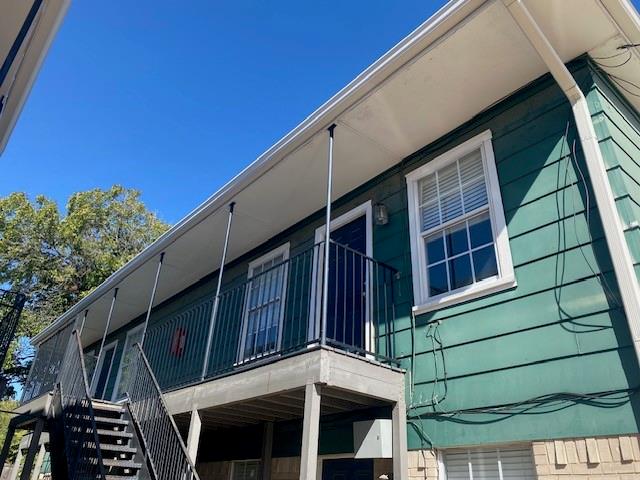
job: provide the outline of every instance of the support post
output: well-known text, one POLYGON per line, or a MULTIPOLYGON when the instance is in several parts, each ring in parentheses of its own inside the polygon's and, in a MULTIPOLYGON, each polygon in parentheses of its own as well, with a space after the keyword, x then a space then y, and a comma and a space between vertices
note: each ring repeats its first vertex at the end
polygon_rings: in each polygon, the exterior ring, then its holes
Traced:
POLYGON ((108 315, 107 320, 103 334, 100 347, 96 361, 96 368, 94 369, 90 385, 91 392, 93 392, 95 386, 94 381, 95 383, 97 377, 97 373, 99 369, 100 362, 103 354, 103 350, 108 332, 116 301, 118 293, 118 287, 115 287, 108 315))
POLYGON ((231 202, 229 208, 228 219, 222 256, 219 271, 215 297, 209 324, 209 329, 204 356, 203 368, 201 374, 201 381, 205 378, 208 370, 210 354, 213 338, 215 322, 219 304, 219 300, 223 276, 224 266, 225 265, 231 228, 233 219, 235 202, 231 202))
POLYGON ((32 434, 24 464, 20 478, 20 480, 29 480, 33 469, 35 458, 38 452, 41 435, 44 428, 45 420, 41 418, 36 421, 34 430, 32 434))
POLYGON ((261 461, 262 469, 262 475, 261 480, 270 480, 271 478, 272 459, 273 439, 273 432, 274 426, 273 422, 268 422, 264 424, 263 437, 263 444, 261 461))
POLYGON ((305 396, 303 428, 300 473, 299 480, 317 480, 317 465, 319 430, 320 406, 321 400, 320 385, 316 384, 306 384, 305 396))
POLYGON ((400 397, 393 407, 392 414, 392 440, 393 462, 393 476, 394 480, 408 480, 408 464, 407 441, 406 414, 406 409, 404 396, 404 392, 401 392, 400 397))
POLYGON ((329 135, 328 161, 327 180, 326 206, 325 221, 325 228, 323 268, 322 303, 321 337, 321 345, 326 345, 326 332, 328 313, 329 266, 330 242, 331 203, 332 191, 333 161, 334 131, 337 124, 332 124, 328 129, 329 135))
POLYGON ((12 470, 8 478, 8 480, 17 480, 21 462, 22 460, 23 455, 22 453, 22 449, 19 447, 17 452, 16 455, 12 470))
POLYGON ((200 438, 201 428, 201 419, 197 408, 193 408, 191 414, 188 434, 187 441, 187 452, 194 466, 196 463, 197 456, 200 438))
POLYGON ((161 271, 165 254, 165 252, 161 252, 157 268, 153 286, 147 311, 141 339, 139 343, 141 348, 144 346, 144 342, 146 335, 147 330, 152 309, 154 303, 161 271))
POLYGON ((78 334, 81 336, 82 333, 85 325, 89 310, 90 309, 86 309, 84 312, 82 320, 80 326, 78 330, 78 334))
POLYGON ((39 480, 39 475, 43 464, 44 458, 46 451, 45 444, 41 443, 36 459, 31 477, 31 480, 39 480))
POLYGON ((16 429, 17 417, 10 420, 7 429, 5 438, 3 442, 2 450, 0 453, 0 475, 7 461, 7 459, 11 445, 16 429))

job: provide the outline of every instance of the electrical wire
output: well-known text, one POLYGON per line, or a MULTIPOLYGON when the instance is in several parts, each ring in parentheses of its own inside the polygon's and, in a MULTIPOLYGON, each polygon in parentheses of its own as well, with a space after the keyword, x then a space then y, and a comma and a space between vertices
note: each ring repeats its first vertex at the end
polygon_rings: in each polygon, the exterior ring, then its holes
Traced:
POLYGON ((640 387, 637 386, 633 388, 612 390, 592 393, 585 393, 563 392, 543 395, 534 397, 521 401, 481 407, 477 407, 447 411, 437 411, 422 413, 420 417, 454 417, 460 415, 487 414, 496 414, 512 416, 518 414, 524 414, 528 410, 550 404, 561 402, 569 402, 578 403, 583 402, 595 404, 596 402, 600 402, 599 406, 613 408, 623 405, 629 402, 632 396, 636 394, 640 391, 640 387), (515 410, 527 407, 525 411, 517 411, 515 410), (608 405, 604 402, 610 398, 608 405))
POLYGON ((623 66, 629 62, 632 59, 633 55, 631 51, 627 50, 616 56, 613 56, 608 59, 610 59, 615 58, 620 55, 624 55, 624 53, 627 53, 628 55, 626 59, 623 62, 616 65, 611 65, 603 64, 598 62, 597 59, 605 59, 605 58, 597 58, 592 57, 592 58, 594 62, 595 63, 601 67, 608 68, 618 68, 623 66))

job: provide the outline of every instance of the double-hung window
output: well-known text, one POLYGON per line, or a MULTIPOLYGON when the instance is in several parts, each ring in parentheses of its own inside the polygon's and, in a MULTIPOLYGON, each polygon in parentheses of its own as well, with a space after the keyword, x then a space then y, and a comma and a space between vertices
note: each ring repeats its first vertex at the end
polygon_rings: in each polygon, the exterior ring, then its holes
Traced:
POLYGON ((241 341, 239 362, 246 361, 276 352, 279 346, 282 324, 284 314, 288 267, 289 243, 252 262, 249 266, 247 290, 245 304, 243 334, 241 341))
POLYGON ((407 175, 415 307, 416 311, 426 311, 466 300, 514 286, 515 281, 496 169, 491 143, 491 133, 487 131, 440 156, 407 175))

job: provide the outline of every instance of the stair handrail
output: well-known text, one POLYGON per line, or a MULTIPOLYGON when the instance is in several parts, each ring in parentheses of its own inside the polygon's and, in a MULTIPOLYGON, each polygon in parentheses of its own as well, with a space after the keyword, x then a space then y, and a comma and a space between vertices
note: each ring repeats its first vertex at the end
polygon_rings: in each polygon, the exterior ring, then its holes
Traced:
POLYGON ((132 417, 135 423, 140 429, 142 436, 141 440, 147 449, 147 454, 153 464, 159 480, 200 480, 195 467, 191 459, 175 422, 168 409, 160 387, 141 345, 137 342, 134 346, 134 360, 128 365, 134 375, 129 375, 126 393, 132 417))
MULTIPOLYGON (((101 479, 107 479, 102 456, 93 406, 93 401, 88 384, 82 346, 78 330, 74 330, 71 334, 61 369, 58 376, 57 388, 59 393, 63 416, 62 420, 65 427, 65 444, 70 441, 77 442, 77 438, 72 440, 68 437, 74 434, 80 433, 80 445, 76 452, 76 463, 80 463, 80 468, 90 468, 94 465, 88 465, 81 457, 84 446, 84 436, 86 432, 83 428, 67 429, 65 415, 70 411, 79 410, 80 421, 84 421, 84 408, 88 413, 92 437, 95 445, 97 472, 89 472, 97 475, 101 479)), ((74 470, 75 465, 67 458, 69 469, 74 470)), ((72 449, 68 449, 67 456, 72 453, 72 449)), ((69 476, 76 472, 69 471, 69 476)))

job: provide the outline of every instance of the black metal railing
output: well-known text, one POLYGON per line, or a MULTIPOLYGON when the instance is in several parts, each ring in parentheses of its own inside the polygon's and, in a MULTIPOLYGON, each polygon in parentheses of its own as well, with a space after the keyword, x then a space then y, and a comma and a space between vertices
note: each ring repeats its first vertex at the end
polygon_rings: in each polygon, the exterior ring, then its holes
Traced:
POLYGON ((186 448, 175 423, 167 408, 163 398, 161 390, 145 355, 139 344, 135 344, 129 367, 129 376, 125 380, 129 410, 140 439, 148 467, 155 479, 162 480, 199 480, 195 467, 189 457, 186 448))
POLYGON ((64 439, 68 478, 77 479, 106 479, 91 396, 87 379, 82 348, 78 332, 74 330, 71 335, 64 357, 63 366, 59 373, 55 396, 59 406, 56 422, 60 425, 60 430, 63 434, 64 439))
POLYGON ((312 345, 326 345, 383 362, 394 362, 394 316, 394 284, 397 273, 395 269, 344 245, 331 241, 329 247, 329 269, 326 331, 322 331, 322 302, 324 274, 324 241, 293 256, 250 273, 250 278, 236 282, 224 289, 219 296, 216 318, 211 319, 214 299, 206 298, 178 312, 161 319, 150 326, 145 341, 145 352, 163 390, 201 381, 205 355, 210 356, 204 378, 211 378, 304 350, 312 345), (213 340, 210 351, 205 353, 206 339, 213 319, 213 340))
POLYGON ((26 296, 20 293, 8 290, 0 289, 0 370, 4 363, 9 347, 14 338, 20 316, 26 300, 26 296))
POLYGON ((70 340, 71 334, 74 326, 70 324, 64 327, 41 344, 38 348, 23 390, 22 403, 26 403, 42 395, 53 391, 57 381, 65 357, 65 353, 70 340))

